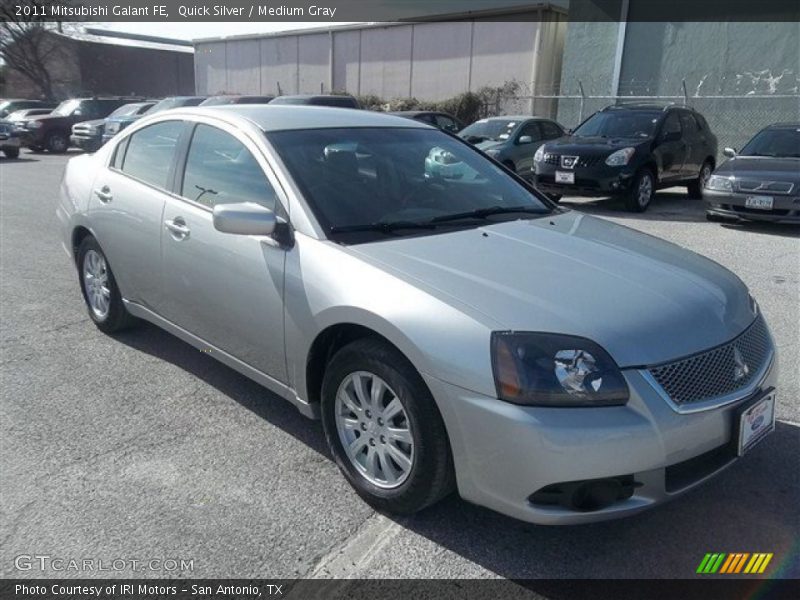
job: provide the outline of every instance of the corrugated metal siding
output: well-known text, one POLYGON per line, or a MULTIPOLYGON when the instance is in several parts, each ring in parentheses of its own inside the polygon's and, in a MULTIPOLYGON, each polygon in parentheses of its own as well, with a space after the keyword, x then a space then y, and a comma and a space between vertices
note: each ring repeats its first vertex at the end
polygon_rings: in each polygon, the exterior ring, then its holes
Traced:
POLYGON ((332 90, 345 91, 355 94, 375 94, 387 99, 412 96, 422 100, 439 100, 486 85, 499 85, 513 79, 518 81, 527 89, 533 87, 534 73, 550 88, 560 77, 560 66, 565 24, 557 20, 542 24, 546 34, 541 43, 548 45, 537 56, 535 43, 540 25, 537 21, 518 22, 464 21, 407 24, 318 33, 293 34, 252 39, 203 42, 196 44, 197 93, 207 94, 222 91, 259 94, 315 93, 332 90), (260 79, 253 76, 260 69, 260 79))

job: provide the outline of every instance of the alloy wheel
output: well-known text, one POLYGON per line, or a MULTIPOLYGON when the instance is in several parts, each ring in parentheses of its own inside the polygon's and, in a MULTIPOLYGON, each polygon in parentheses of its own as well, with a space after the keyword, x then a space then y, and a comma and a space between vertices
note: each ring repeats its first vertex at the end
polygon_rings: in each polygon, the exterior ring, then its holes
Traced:
POLYGON ((653 191, 653 185, 652 178, 647 174, 643 174, 639 180, 637 191, 637 201, 641 207, 646 207, 649 203, 651 199, 653 191))
POLYGON ((368 371, 357 371, 346 376, 341 383, 336 394, 334 413, 337 431, 345 454, 357 472, 375 486, 386 489, 397 488, 408 478, 414 464, 414 445, 410 421, 400 398, 383 379, 368 371))
POLYGON ((94 250, 89 250, 85 255, 83 263, 83 281, 86 298, 90 308, 99 319, 104 319, 108 315, 110 306, 111 294, 108 279, 108 269, 105 259, 101 254, 94 250))

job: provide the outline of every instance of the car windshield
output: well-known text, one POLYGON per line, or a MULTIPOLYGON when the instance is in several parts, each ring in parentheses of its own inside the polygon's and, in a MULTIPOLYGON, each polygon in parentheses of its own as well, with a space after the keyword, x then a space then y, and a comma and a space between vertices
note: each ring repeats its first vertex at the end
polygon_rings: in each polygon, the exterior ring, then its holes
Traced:
POLYGON ((277 151, 323 227, 336 238, 352 243, 389 236, 417 234, 462 227, 478 226, 487 222, 549 214, 552 209, 548 203, 470 146, 436 130, 409 128, 337 128, 271 132, 266 135, 277 151))
POLYGON ((649 138, 654 136, 657 123, 663 113, 654 111, 628 111, 612 111, 596 113, 574 130, 573 135, 584 137, 631 138, 649 138))
POLYGON ((508 139, 512 134, 516 127, 520 124, 520 120, 492 119, 482 119, 470 125, 459 132, 459 136, 471 142, 476 142, 489 140, 494 141, 500 141, 508 139))
POLYGON ((800 158, 800 127, 796 128, 790 128, 781 128, 763 130, 754 136, 745 146, 739 155, 750 156, 785 157, 800 158))
POLYGON ((142 105, 139 104, 127 104, 118 108, 112 112, 109 116, 109 118, 128 116, 137 114, 142 105))
POLYGON ((67 116, 71 115, 73 111, 77 109, 80 105, 80 100, 74 99, 70 100, 67 100, 58 105, 52 112, 51 115, 56 116, 67 116))

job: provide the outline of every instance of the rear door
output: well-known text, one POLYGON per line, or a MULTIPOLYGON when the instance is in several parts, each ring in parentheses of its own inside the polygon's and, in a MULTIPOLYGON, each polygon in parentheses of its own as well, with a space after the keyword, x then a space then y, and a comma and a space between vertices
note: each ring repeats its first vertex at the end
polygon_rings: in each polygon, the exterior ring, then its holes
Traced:
POLYGON ((186 155, 176 177, 174 195, 167 198, 161 230, 162 247, 163 297, 157 311, 168 320, 238 359, 281 382, 286 382, 283 311, 285 249, 271 237, 226 234, 218 231, 213 226, 213 207, 219 204, 243 202, 259 203, 279 214, 285 214, 277 195, 279 187, 269 166, 257 146, 245 135, 235 134, 205 123, 198 123, 194 127, 186 155))
POLYGON ((94 224, 95 234, 112 267, 124 298, 151 308, 158 304, 161 287, 159 268, 163 209, 170 190, 175 167, 176 149, 185 125, 182 120, 170 120, 156 123, 140 129, 124 139, 117 146, 107 167, 96 177, 90 205, 90 220, 94 224))
POLYGON ((705 152, 704 143, 701 138, 698 125, 692 113, 687 110, 679 110, 683 138, 686 143, 686 158, 682 170, 683 177, 688 178, 694 178, 698 176, 702 164, 705 157, 705 152))
POLYGON ((682 130, 679 116, 676 110, 670 110, 665 117, 660 128, 654 152, 662 170, 660 175, 661 181, 676 181, 682 179, 684 163, 686 159, 687 147, 686 143, 682 136, 682 130))

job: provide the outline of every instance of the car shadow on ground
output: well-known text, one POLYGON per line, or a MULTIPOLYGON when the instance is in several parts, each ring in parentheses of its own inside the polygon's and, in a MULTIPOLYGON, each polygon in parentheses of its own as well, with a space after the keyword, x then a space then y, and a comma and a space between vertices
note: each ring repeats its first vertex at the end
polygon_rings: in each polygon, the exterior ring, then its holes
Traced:
POLYGON ((28 156, 21 156, 17 158, 0 157, 0 164, 15 163, 39 162, 39 159, 28 156))
MULTIPOLYGON (((799 545, 800 535, 800 483, 797 476, 800 451, 800 426, 778 421, 776 431, 741 460, 719 476, 667 504, 629 518, 582 526, 550 527, 527 524, 465 502, 455 494, 414 516, 391 518, 408 530, 502 577, 515 579, 564 578, 692 578, 705 552, 773 552, 776 558, 764 576, 800 577, 799 545)), ((130 347, 169 362, 201 379, 255 414, 289 434, 319 454, 331 459, 320 424, 305 419, 291 404, 186 343, 150 324, 118 334, 116 338, 130 347)))
POLYGON ((589 198, 567 197, 560 202, 562 206, 597 216, 607 216, 612 218, 657 221, 702 222, 706 221, 704 204, 701 200, 689 198, 685 193, 671 190, 663 190, 656 194, 647 211, 643 213, 636 213, 627 211, 623 200, 615 197, 601 198, 589 198))

